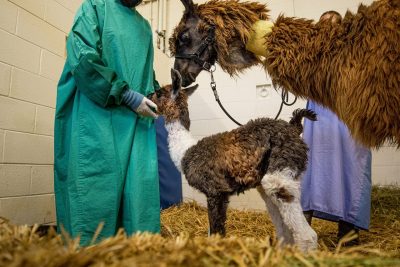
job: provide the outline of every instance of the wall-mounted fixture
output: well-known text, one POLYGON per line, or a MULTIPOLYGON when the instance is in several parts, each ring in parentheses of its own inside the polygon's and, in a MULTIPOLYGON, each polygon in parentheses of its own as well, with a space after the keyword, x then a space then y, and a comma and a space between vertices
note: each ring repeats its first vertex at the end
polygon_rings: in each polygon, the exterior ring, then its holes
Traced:
POLYGON ((157 38, 157 48, 162 50, 163 53, 166 53, 166 30, 160 30, 162 31, 156 30, 157 38))
POLYGON ((259 84, 261 85, 256 85, 256 91, 257 99, 264 99, 268 98, 270 94, 270 90, 272 89, 272 85, 270 84, 259 84))
POLYGON ((149 18, 151 26, 153 29, 155 28, 156 45, 157 49, 161 50, 166 56, 170 57, 168 52, 167 41, 167 31, 168 17, 168 13, 167 0, 143 0, 142 5, 150 5, 150 18, 149 18), (157 1, 157 11, 153 15, 153 7, 155 4, 157 1))

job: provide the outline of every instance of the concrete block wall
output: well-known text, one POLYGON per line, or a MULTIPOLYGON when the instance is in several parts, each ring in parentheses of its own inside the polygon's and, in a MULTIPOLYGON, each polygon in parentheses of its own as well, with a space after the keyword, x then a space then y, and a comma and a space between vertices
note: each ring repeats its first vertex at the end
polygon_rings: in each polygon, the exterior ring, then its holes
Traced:
POLYGON ((56 94, 56 87, 65 59, 65 41, 73 20, 73 16, 81 1, 73 0, 0 0, 0 216, 10 219, 14 223, 28 224, 39 223, 55 223, 53 176, 53 130, 56 94))

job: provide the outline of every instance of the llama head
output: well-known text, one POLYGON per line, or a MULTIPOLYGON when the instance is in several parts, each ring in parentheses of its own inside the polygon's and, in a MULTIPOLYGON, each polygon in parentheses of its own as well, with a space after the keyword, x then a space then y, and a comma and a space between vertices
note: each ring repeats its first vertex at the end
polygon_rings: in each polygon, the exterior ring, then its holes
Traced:
POLYGON ((196 90, 198 86, 197 84, 193 86, 186 88, 182 88, 182 78, 179 72, 171 68, 172 85, 167 85, 161 88, 154 93, 150 97, 153 102, 157 104, 159 112, 164 116, 167 123, 179 121, 188 131, 190 127, 190 122, 188 106, 188 97, 196 90))
POLYGON ((251 33, 252 26, 256 21, 266 19, 268 10, 264 4, 253 2, 240 2, 237 0, 212 0, 200 5, 194 4, 192 0, 181 0, 185 8, 183 16, 180 22, 174 31, 169 41, 171 53, 176 56, 174 66, 182 75, 182 80, 183 86, 187 86, 192 83, 203 69, 200 63, 190 59, 180 57, 183 55, 187 55, 199 52, 210 31, 214 31, 214 37, 215 41, 208 44, 203 52, 198 56, 203 61, 213 64, 217 61, 223 70, 227 72, 231 75, 237 74, 244 69, 262 62, 253 54, 245 49, 245 45, 251 33))
POLYGON ((342 21, 342 17, 338 12, 331 10, 323 13, 320 17, 319 22, 326 22, 334 24, 340 24, 342 21))

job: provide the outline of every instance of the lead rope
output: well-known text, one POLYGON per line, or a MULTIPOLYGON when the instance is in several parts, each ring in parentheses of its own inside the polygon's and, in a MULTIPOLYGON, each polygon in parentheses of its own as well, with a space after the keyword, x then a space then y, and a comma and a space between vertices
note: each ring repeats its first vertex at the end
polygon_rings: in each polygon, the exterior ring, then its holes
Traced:
POLYGON ((288 91, 281 88, 281 102, 279 110, 275 118, 275 120, 277 120, 282 110, 283 106, 283 105, 290 106, 294 105, 295 104, 297 100, 297 96, 296 95, 292 103, 289 103, 289 93, 288 91))
POLYGON ((242 126, 242 124, 241 124, 232 117, 226 110, 223 106, 219 99, 218 93, 216 88, 216 84, 214 79, 213 72, 216 70, 215 66, 214 64, 212 69, 211 67, 209 71, 211 75, 211 80, 210 85, 212 90, 214 94, 215 99, 221 108, 228 117, 235 123, 239 126, 242 126))
MULTIPOLYGON (((219 98, 218 91, 217 93, 216 83, 214 79, 213 73, 214 73, 216 69, 215 65, 212 65, 209 71, 211 76, 211 80, 210 85, 212 90, 214 94, 215 99, 225 114, 235 123, 239 126, 243 126, 239 122, 234 119, 226 110, 223 106, 219 98)), ((279 110, 275 118, 275 120, 277 120, 283 108, 283 105, 290 106, 291 106, 295 104, 297 100, 297 96, 296 95, 293 101, 294 102, 289 103, 289 93, 287 90, 281 89, 281 102, 279 110)))

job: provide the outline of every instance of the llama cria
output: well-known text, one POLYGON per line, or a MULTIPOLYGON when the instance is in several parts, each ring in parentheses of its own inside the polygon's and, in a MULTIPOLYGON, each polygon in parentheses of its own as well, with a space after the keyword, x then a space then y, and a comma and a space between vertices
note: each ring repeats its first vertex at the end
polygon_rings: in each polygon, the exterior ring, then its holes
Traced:
POLYGON ((165 117, 169 143, 170 154, 175 164, 184 174, 189 184, 206 195, 207 199, 208 213, 211 234, 219 233, 224 236, 225 230, 226 212, 230 196, 256 187, 265 201, 277 231, 277 237, 282 239, 285 244, 295 244, 304 251, 316 248, 317 237, 315 233, 305 220, 299 201, 299 182, 300 176, 307 166, 307 146, 299 136, 302 131, 301 119, 305 117, 312 120, 316 120, 316 116, 311 110, 296 110, 290 122, 265 118, 253 120, 242 126, 231 131, 217 134, 204 138, 196 142, 189 132, 190 122, 187 101, 188 96, 195 90, 197 86, 181 90, 181 77, 177 71, 172 70, 172 85, 163 87, 152 96, 152 100, 158 105, 160 111, 165 117))
POLYGON ((263 64, 275 84, 302 98, 309 99, 332 110, 349 128, 354 138, 368 147, 380 147, 386 140, 400 145, 400 75, 400 0, 378 0, 367 6, 361 5, 355 14, 347 12, 340 24, 316 23, 311 20, 279 16, 272 27, 261 27, 266 31, 260 38, 261 48, 257 51, 245 47, 252 38, 253 26, 256 22, 268 19, 268 10, 265 5, 257 2, 230 0, 212 0, 202 4, 194 4, 192 0, 181 0, 185 7, 185 12, 170 40, 170 49, 176 58, 174 67, 182 74, 184 87, 194 81, 206 62, 210 64, 218 63, 222 69, 232 75, 237 74, 249 67, 263 64), (214 26, 215 41, 204 42, 214 26))

